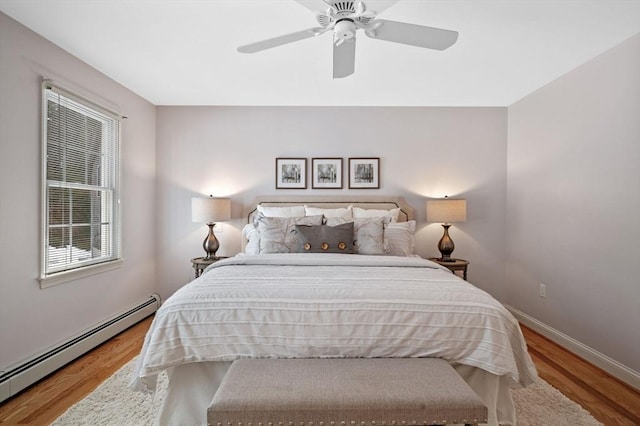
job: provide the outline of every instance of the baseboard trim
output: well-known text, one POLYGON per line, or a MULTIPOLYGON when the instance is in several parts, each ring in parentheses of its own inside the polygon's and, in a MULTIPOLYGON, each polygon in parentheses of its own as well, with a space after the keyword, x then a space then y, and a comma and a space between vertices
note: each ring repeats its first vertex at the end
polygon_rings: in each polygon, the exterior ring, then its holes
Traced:
POLYGON ((161 302, 160 295, 154 294, 147 299, 129 307, 123 311, 44 351, 0 372, 0 403, 14 395, 97 346, 157 311, 161 302))
POLYGON ((509 305, 505 305, 510 312, 523 324, 582 358, 620 380, 628 384, 636 389, 640 389, 640 373, 599 352, 575 339, 553 328, 531 316, 509 305))

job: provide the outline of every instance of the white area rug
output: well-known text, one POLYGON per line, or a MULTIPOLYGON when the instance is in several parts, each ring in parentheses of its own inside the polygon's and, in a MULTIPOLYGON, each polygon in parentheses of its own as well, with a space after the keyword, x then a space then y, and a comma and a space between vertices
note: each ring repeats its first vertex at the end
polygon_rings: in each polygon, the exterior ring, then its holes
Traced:
MULTIPOLYGON (((56 426, 100 425, 105 426, 145 426, 153 424, 153 420, 160 407, 168 381, 167 377, 163 372, 158 383, 158 390, 154 395, 130 391, 127 385, 135 364, 135 358, 123 367, 85 398, 73 406, 52 424, 56 426)), ((513 391, 518 421, 518 426, 552 426, 577 425, 583 426, 600 425, 588 412, 565 396, 546 382, 540 379, 539 383, 527 388, 513 391)))

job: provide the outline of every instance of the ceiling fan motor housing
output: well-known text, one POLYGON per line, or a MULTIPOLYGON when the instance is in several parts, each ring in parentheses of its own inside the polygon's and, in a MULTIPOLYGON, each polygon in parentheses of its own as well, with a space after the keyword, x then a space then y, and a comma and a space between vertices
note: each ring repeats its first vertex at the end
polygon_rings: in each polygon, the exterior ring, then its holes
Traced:
POLYGON ((356 8, 355 1, 346 1, 334 0, 329 2, 328 2, 338 13, 346 14, 352 14, 356 12, 356 8))

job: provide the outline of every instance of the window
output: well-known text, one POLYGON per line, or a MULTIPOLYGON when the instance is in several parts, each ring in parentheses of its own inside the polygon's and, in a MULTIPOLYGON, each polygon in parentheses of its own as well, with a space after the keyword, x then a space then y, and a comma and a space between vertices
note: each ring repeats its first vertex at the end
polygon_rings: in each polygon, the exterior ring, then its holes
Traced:
POLYGON ((94 265, 117 261, 121 258, 119 200, 119 163, 120 117, 104 109, 45 81, 43 100, 44 117, 43 130, 43 245, 42 280, 77 270, 96 269, 94 265))

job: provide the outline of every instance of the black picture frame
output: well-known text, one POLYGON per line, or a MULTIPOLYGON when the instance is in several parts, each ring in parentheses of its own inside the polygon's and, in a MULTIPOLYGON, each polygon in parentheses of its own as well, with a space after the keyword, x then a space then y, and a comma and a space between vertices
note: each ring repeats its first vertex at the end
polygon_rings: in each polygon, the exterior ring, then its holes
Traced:
POLYGON ((380 189, 380 158, 376 157, 355 157, 348 159, 349 181, 349 189, 380 189))
POLYGON ((275 179, 276 179, 275 185, 276 189, 307 189, 307 171, 307 158, 301 158, 279 157, 276 161, 275 179))
POLYGON ((312 174, 312 189, 343 189, 343 158, 312 158, 311 164, 312 174))

